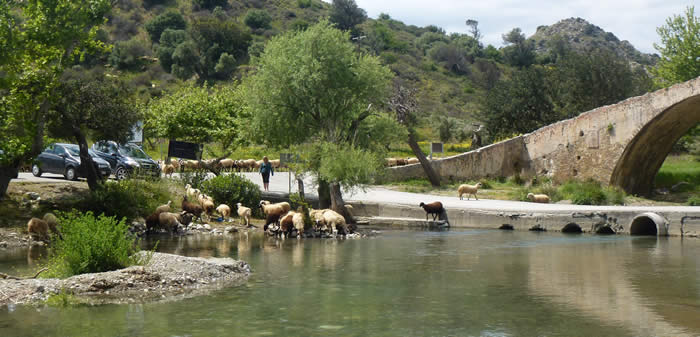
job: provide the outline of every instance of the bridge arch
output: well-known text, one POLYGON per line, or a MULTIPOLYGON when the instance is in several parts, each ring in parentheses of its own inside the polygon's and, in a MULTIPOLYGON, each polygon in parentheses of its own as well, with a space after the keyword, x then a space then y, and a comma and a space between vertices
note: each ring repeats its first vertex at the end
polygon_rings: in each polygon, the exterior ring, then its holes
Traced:
POLYGON ((700 122, 700 94, 685 99, 671 106, 646 123, 636 134, 628 144, 616 164, 611 177, 610 184, 621 187, 628 193, 645 195, 651 192, 654 179, 673 146, 679 139, 700 122))

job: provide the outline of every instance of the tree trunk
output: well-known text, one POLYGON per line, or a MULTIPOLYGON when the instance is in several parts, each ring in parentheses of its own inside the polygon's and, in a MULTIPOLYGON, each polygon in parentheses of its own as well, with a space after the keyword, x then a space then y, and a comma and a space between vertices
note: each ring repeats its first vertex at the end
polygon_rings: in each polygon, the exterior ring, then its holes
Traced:
MULTIPOLYGON (((298 188, 298 193, 299 195, 302 200, 305 199, 305 194, 303 178, 297 178, 298 188)), ((288 173, 291 174, 291 173, 292 172, 288 173)))
POLYGON ((346 219, 347 224, 355 223, 355 222, 352 216, 345 207, 345 203, 342 196, 341 186, 337 183, 330 183, 331 209, 340 214, 346 219))
POLYGON ((87 142, 85 135, 80 131, 75 131, 74 135, 79 146, 80 153, 81 167, 83 172, 85 173, 89 188, 91 191, 95 191, 99 186, 98 179, 98 175, 95 169, 95 165, 89 153, 87 142))
POLYGON ((434 187, 440 187, 440 178, 433 168, 431 164, 428 160, 425 155, 420 148, 416 140, 413 132, 409 132, 408 143, 412 150, 414 154, 420 162, 426 175, 434 187))
POLYGON ((10 181, 16 177, 18 173, 17 165, 10 164, 6 166, 0 166, 0 200, 3 200, 6 195, 7 190, 9 186, 10 181))
POLYGON ((330 187, 328 182, 323 180, 319 180, 318 184, 318 188, 319 208, 322 209, 326 209, 331 207, 331 202, 330 187))

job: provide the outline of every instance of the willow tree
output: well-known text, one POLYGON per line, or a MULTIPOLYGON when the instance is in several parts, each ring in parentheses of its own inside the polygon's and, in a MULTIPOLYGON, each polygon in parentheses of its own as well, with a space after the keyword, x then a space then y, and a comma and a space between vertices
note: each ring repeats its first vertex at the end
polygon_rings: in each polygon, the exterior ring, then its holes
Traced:
POLYGON ((10 181, 15 176, 20 165, 42 151, 47 114, 57 98, 56 91, 60 76, 65 68, 73 64, 89 50, 104 49, 104 45, 96 39, 97 29, 111 8, 111 0, 2 0, 0 4, 0 148, 0 199, 4 196, 10 181))
POLYGON ((273 146, 286 147, 298 144, 315 144, 320 147, 314 151, 324 154, 322 158, 312 161, 319 164, 306 167, 318 178, 320 199, 324 208, 330 203, 336 211, 343 211, 341 185, 348 187, 369 183, 377 168, 373 163, 366 166, 367 171, 352 177, 324 166, 347 161, 350 157, 357 158, 363 157, 362 151, 376 151, 379 143, 386 142, 395 134, 401 135, 402 128, 390 117, 376 108, 388 99, 392 74, 377 57, 360 53, 350 41, 349 33, 336 29, 328 21, 323 21, 303 31, 288 33, 271 39, 257 61, 255 73, 244 80, 243 85, 246 108, 247 138, 273 146), (336 150, 329 150, 328 143, 334 144, 336 150))

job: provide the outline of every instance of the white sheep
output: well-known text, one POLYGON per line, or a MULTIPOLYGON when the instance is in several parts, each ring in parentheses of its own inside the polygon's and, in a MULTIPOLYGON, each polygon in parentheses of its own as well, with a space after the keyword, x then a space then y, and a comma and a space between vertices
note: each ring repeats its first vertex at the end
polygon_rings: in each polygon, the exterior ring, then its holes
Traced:
POLYGON ((549 203, 550 201, 550 199, 547 195, 543 194, 538 194, 528 193, 527 196, 528 199, 533 202, 538 203, 549 203))
POLYGON ((237 203, 237 212, 241 220, 245 219, 246 226, 250 226, 250 218, 252 215, 252 211, 250 208, 242 206, 242 203, 237 203))
POLYGON ((223 218, 226 219, 230 216, 231 212, 231 210, 229 206, 225 204, 220 204, 216 209, 217 212, 222 215, 223 218))
POLYGON ((169 231, 176 232, 179 225, 187 226, 191 221, 193 216, 191 213, 187 213, 183 211, 182 213, 177 213, 163 212, 158 215, 158 221, 161 228, 164 228, 169 231))
POLYGON ((304 231, 304 216, 303 212, 298 212, 293 215, 293 219, 292 219, 294 227, 296 228, 299 237, 304 231))
POLYGON ((199 195, 201 192, 197 189, 192 188, 190 184, 187 184, 185 187, 186 196, 191 199, 198 199, 199 195))
POLYGON ((332 210, 328 210, 323 213, 323 221, 330 232, 337 235, 339 228, 342 229, 343 234, 348 234, 348 230, 345 218, 340 214, 332 210))
POLYGON ((225 158, 227 159, 223 159, 218 163, 221 165, 222 169, 226 169, 230 170, 233 168, 234 164, 234 160, 233 159, 225 158))
POLYGON ((419 162, 419 160, 417 158, 413 157, 412 158, 408 158, 407 160, 407 164, 418 164, 419 162))
POLYGON ((477 195, 478 190, 481 186, 480 182, 474 185, 464 184, 463 184, 459 186, 458 191, 460 199, 461 200, 463 200, 463 195, 467 193, 467 200, 469 200, 470 196, 470 195, 474 195, 475 199, 478 200, 477 195))
POLYGON ((171 164, 166 164, 161 167, 162 172, 164 176, 172 177, 172 175, 175 171, 175 167, 171 164))
POLYGON ((386 163, 387 168, 388 167, 392 167, 397 166, 397 160, 394 158, 387 158, 385 159, 386 163))

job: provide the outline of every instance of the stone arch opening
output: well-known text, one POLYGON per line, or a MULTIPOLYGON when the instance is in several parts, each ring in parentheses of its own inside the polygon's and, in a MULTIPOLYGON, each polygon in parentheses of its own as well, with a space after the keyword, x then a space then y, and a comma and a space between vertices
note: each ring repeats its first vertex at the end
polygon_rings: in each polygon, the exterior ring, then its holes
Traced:
POLYGON ((561 229, 562 234, 563 233, 573 233, 575 234, 582 233, 582 229, 578 224, 574 223, 570 223, 566 225, 561 229))
POLYGON ((651 192, 655 176, 674 145, 680 138, 700 122, 700 94, 686 99, 668 108, 650 121, 639 130, 633 139, 629 142, 622 155, 617 162, 611 177, 610 184, 619 186, 629 193, 647 195, 651 192))

